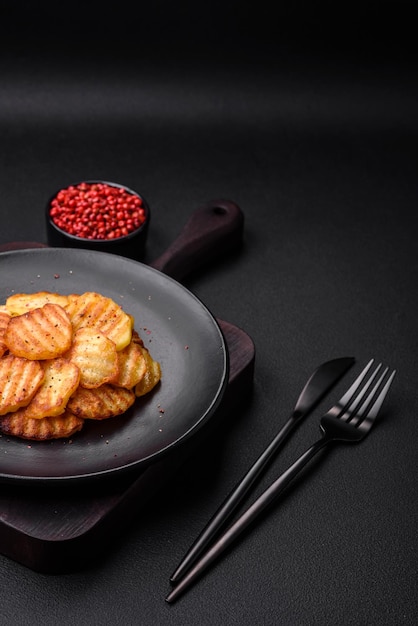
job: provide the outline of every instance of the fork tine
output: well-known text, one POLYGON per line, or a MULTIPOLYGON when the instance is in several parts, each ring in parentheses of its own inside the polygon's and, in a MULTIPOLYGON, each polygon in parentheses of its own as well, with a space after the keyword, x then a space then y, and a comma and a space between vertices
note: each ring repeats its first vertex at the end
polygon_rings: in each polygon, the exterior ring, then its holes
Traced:
MULTIPOLYGON (((374 399, 372 403, 369 407, 367 411, 367 416, 369 419, 373 419, 376 417, 380 410, 384 400, 388 392, 393 380, 397 370, 394 370, 381 390, 378 396, 374 399)), ((373 390, 371 397, 376 393, 381 383, 389 368, 387 368, 381 378, 378 382, 373 390)))
MULTIPOLYGON (((356 409, 357 407, 356 414, 360 417, 367 414, 367 410, 371 405, 374 398, 378 390, 389 370, 389 367, 386 367, 375 384, 372 390, 364 400, 363 402, 364 392, 368 390, 376 377, 378 370, 375 372, 374 376, 372 376, 367 385, 367 389, 363 390, 362 397, 360 399, 362 402, 361 407, 359 402, 358 404, 357 402, 356 409)), ((381 365, 377 368, 380 369, 381 365)))
MULTIPOLYGON (((355 398, 350 404, 347 412, 349 416, 355 414, 362 415, 361 411, 368 404, 368 399, 373 397, 373 392, 364 400, 365 397, 376 378, 383 364, 379 363, 374 372, 370 377, 361 390, 355 398)), ((385 375, 388 369, 388 367, 380 378, 377 387, 385 375)))
POLYGON ((364 379, 371 367, 374 361, 372 358, 359 375, 346 392, 340 399, 338 403, 341 407, 341 412, 346 410, 353 399, 356 393, 360 387, 364 379))
POLYGON ((394 378, 396 371, 394 370, 387 380, 384 386, 381 388, 383 381, 387 375, 389 368, 387 367, 381 375, 371 391, 365 399, 362 406, 355 412, 350 422, 354 427, 360 424, 359 428, 367 431, 371 426, 379 412, 385 398, 394 378))

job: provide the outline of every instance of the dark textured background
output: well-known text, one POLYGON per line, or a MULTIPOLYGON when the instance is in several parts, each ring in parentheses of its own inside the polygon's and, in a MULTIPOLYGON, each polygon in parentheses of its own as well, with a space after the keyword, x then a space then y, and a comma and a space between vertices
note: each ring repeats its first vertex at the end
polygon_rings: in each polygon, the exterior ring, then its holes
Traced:
MULTIPOLYGON (((44 204, 53 191, 79 179, 106 178, 142 192, 154 211, 146 259, 158 256, 178 233, 194 208, 216 197, 228 198, 238 203, 247 216, 243 252, 187 282, 189 287, 215 314, 245 329, 255 342, 257 353, 253 399, 239 415, 230 415, 219 437, 188 463, 169 492, 164 492, 116 545, 106 547, 103 559, 80 573, 45 577, 1 556, 3 598, 0 622, 22 624, 194 624, 380 625, 416 624, 417 612, 417 334, 417 80, 412 2, 277 2, 277 15, 268 2, 169 3, 162 0, 149 4, 119 2, 111 6, 77 2, 0 2, 0 199, 1 215, 0 244, 17 239, 45 241, 44 204), (172 608, 164 603, 169 574, 216 507, 274 434, 291 409, 308 375, 320 362, 341 355, 355 355, 360 364, 373 355, 399 369, 382 423, 361 446, 334 451, 263 523, 172 608)), ((305 422, 261 483, 263 487, 319 435, 316 416, 305 422)))

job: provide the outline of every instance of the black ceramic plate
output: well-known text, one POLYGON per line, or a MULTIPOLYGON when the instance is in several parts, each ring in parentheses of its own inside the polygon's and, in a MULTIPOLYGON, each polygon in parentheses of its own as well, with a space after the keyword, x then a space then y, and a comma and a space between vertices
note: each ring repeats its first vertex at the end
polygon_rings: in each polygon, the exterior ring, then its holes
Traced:
POLYGON ((14 292, 52 291, 64 294, 96 291, 112 298, 135 317, 135 326, 154 358, 161 363, 162 381, 149 395, 139 399, 124 416, 96 422, 86 421, 84 428, 70 439, 45 442, 31 442, 4 435, 0 436, 0 481, 69 481, 102 477, 149 464, 179 445, 209 419, 220 402, 228 380, 228 362, 226 346, 221 332, 214 318, 202 302, 180 284, 162 273, 138 262, 109 254, 84 250, 46 248, 0 253, 0 304, 14 292))

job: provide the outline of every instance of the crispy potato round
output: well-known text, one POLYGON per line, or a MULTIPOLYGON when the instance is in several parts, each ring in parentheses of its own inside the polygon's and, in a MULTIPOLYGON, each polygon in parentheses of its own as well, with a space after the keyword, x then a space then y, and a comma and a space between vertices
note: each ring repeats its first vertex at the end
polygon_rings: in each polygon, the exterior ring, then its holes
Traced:
POLYGON ((68 315, 60 305, 49 303, 39 308, 35 308, 21 315, 11 317, 4 335, 4 341, 12 354, 31 360, 43 360, 56 358, 68 351, 71 345, 73 331, 68 315))
POLYGON ((87 388, 96 388, 114 379, 118 373, 118 359, 115 343, 99 331, 93 328, 85 327, 78 330, 74 335, 72 345, 66 357, 80 369, 80 386, 87 388))
POLYGON ((117 353, 118 357, 119 371, 117 376, 111 381, 114 385, 128 389, 131 389, 138 384, 145 374, 146 370, 146 361, 141 348, 138 344, 132 341, 127 347, 117 353))
POLYGON ((44 379, 31 401, 21 412, 25 417, 39 419, 46 417, 52 417, 64 413, 68 400, 78 387, 80 379, 80 370, 75 364, 63 358, 54 359, 42 362, 42 366, 45 373, 44 379))
POLYGON ((149 352, 145 347, 141 347, 142 352, 144 356, 146 364, 146 371, 143 377, 135 387, 135 393, 137 397, 142 396, 148 393, 157 385, 161 378, 161 370, 160 363, 154 360, 151 356, 149 352))
POLYGON ((0 418, 0 429, 3 433, 25 439, 42 441, 61 438, 67 438, 71 436, 82 428, 84 420, 69 412, 56 416, 39 419, 30 418, 23 415, 21 410, 13 413, 9 413, 0 418))
POLYGON ((45 291, 42 291, 31 294, 20 293, 18 294, 14 294, 8 297, 6 301, 6 308, 13 316, 22 314, 36 308, 40 308, 49 303, 57 304, 63 307, 65 307, 68 302, 68 297, 57 293, 53 293, 45 291))
POLYGON ((108 384, 104 384, 97 388, 93 389, 88 389, 79 387, 70 399, 67 406, 68 410, 80 417, 84 419, 101 420, 116 416, 126 412, 131 407, 135 400, 135 395, 133 391, 108 384))
POLYGON ((133 320, 132 316, 125 313, 121 307, 111 299, 95 292, 85 292, 84 294, 78 295, 71 295, 66 308, 75 331, 84 327, 91 327, 99 330, 106 336, 114 342, 117 350, 121 350, 129 344, 132 336, 133 320))
POLYGON ((10 319, 10 315, 6 312, 2 310, 0 310, 0 357, 4 355, 7 352, 8 348, 4 341, 4 335, 10 319))
POLYGON ((29 404, 43 380, 45 375, 43 369, 38 361, 33 361, 11 355, 5 355, 0 360, 0 415, 16 411, 20 408, 29 404))

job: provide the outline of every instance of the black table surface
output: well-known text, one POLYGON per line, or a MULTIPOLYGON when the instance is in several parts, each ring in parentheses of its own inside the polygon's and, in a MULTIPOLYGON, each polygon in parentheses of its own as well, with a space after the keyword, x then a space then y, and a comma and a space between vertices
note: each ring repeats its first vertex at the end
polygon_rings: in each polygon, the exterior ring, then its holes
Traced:
POLYGON ((356 3, 333 17, 332 31, 322 21, 327 2, 318 16, 306 2, 302 13, 283 5, 273 21, 266 3, 215 3, 199 10, 190 3, 176 11, 166 2, 131 17, 123 3, 108 10, 83 12, 78 3, 63 3, 60 16, 52 3, 43 3, 36 13, 29 3, 4 3, 3 15, 15 28, 2 39, 0 65, 0 244, 18 240, 46 242, 43 206, 54 191, 76 180, 101 179, 118 182, 141 192, 151 206, 152 218, 145 262, 162 254, 196 207, 217 197, 236 201, 246 216, 242 251, 188 279, 187 286, 216 315, 246 330, 257 347, 253 392, 246 406, 228 418, 217 437, 186 461, 168 490, 164 488, 118 540, 107 546, 99 560, 62 575, 41 574, 0 555, 1 623, 23 624, 264 625, 415 625, 418 615, 418 489, 417 244, 418 156, 417 76, 407 2, 385 3, 385 21, 376 20, 375 3, 356 3), (257 494, 319 436, 319 417, 358 370, 371 356, 398 369, 379 424, 360 445, 335 448, 304 474, 304 479, 194 586, 172 606, 165 603, 170 574, 208 519, 288 416, 307 377, 320 362, 340 356, 356 356, 356 366, 289 441, 256 488, 257 494))

